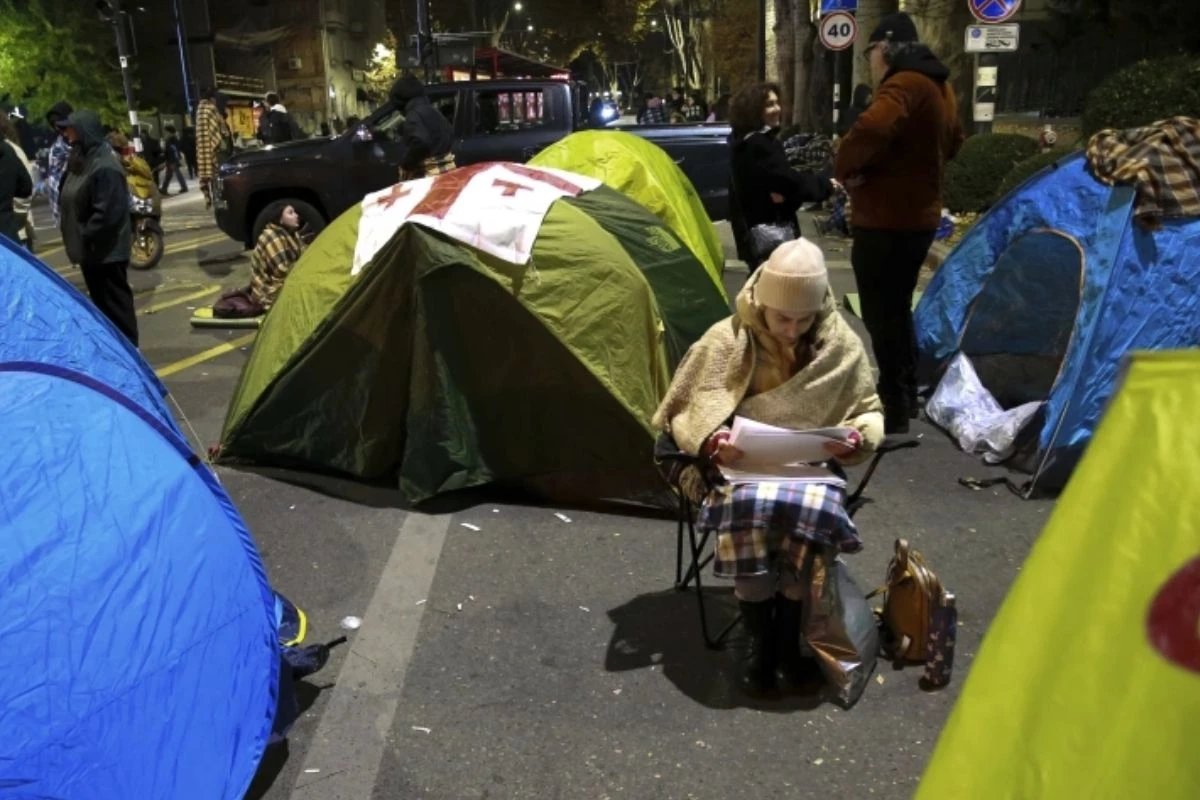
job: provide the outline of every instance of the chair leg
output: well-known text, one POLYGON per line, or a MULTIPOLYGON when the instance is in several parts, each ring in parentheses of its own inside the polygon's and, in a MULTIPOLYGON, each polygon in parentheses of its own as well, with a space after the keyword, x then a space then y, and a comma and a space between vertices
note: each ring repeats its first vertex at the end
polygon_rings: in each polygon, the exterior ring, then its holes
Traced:
POLYGON ((675 578, 675 588, 680 590, 682 582, 683 538, 685 522, 685 515, 688 511, 686 499, 681 498, 680 513, 677 523, 676 571, 675 578))
POLYGON ((715 638, 710 634, 709 630, 705 605, 701 573, 703 566, 712 560, 712 555, 700 563, 700 556, 710 534, 706 534, 697 542, 694 526, 689 524, 689 533, 692 552, 692 565, 687 578, 688 582, 694 579, 702 632, 707 648, 715 650, 723 649, 725 640, 729 633, 742 619, 739 613, 715 638))

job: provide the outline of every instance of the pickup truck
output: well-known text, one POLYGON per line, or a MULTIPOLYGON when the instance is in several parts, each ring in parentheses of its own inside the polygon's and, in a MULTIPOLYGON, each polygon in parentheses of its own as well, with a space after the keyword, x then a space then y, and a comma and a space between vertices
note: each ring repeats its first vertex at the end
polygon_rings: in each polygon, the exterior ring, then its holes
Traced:
MULTIPOLYGON (((323 137, 239 152, 219 166, 213 188, 214 211, 219 228, 251 248, 268 217, 268 207, 282 201, 294 205, 307 232, 314 233, 368 194, 396 183, 404 145, 397 140, 403 112, 386 103, 360 124, 335 137, 323 137)), ((558 80, 492 80, 428 85, 429 100, 453 123, 455 134, 454 154, 459 165, 490 161, 524 162, 573 131, 590 127, 584 84, 558 80)), ((712 219, 726 219, 728 214, 728 124, 682 124, 654 126, 605 126, 641 136, 665 149, 692 181, 712 219)))

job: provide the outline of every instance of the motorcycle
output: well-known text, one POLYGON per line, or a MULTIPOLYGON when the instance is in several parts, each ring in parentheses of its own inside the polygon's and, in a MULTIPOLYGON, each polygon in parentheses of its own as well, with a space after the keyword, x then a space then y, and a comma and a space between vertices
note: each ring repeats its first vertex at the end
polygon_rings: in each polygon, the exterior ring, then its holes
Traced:
POLYGON ((149 270, 156 266, 164 254, 164 233, 161 223, 161 197, 155 190, 150 197, 140 197, 132 192, 130 209, 133 238, 131 252, 130 267, 139 270, 149 270))

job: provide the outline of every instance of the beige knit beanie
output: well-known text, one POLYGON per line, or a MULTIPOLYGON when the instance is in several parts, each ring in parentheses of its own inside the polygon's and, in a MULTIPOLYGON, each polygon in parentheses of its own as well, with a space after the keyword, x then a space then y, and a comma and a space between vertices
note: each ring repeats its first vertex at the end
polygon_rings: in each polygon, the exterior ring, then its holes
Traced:
POLYGON ((822 251, 810 241, 802 238, 779 245, 761 268, 761 272, 754 290, 756 304, 794 315, 806 315, 815 313, 821 309, 829 286, 827 269, 822 251))

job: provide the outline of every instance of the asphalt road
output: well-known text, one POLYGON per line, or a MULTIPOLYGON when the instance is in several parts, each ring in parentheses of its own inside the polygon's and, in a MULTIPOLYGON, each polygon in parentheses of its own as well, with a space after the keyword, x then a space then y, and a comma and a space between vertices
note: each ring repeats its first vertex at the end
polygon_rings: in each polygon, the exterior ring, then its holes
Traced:
MULTIPOLYGON (((958 597, 960 625, 955 677, 948 689, 928 694, 918 689, 919 667, 897 671, 882 662, 859 704, 850 711, 803 697, 750 703, 731 688, 732 654, 707 651, 700 640, 693 595, 673 592, 675 531, 671 520, 523 504, 511 498, 481 497, 445 514, 423 514, 396 508, 390 498, 363 494, 356 502, 251 472, 220 469, 219 474, 256 537, 273 584, 309 612, 313 641, 339 637, 342 617, 359 616, 363 624, 301 693, 306 709, 284 748, 268 753, 249 798, 391 799, 528 798, 901 798, 910 796, 990 621, 1052 505, 1019 500, 1004 489, 973 492, 958 486, 957 478, 986 471, 926 423, 918 422, 922 448, 887 457, 870 486, 871 504, 856 517, 868 547, 849 562, 862 586, 880 582, 896 536, 909 538, 958 597)), ((199 446, 215 443, 253 333, 191 330, 190 310, 215 298, 221 288, 245 284, 248 265, 239 245, 221 237, 195 191, 166 201, 168 256, 155 271, 133 274, 144 355, 164 378, 199 446)), ((844 242, 825 242, 836 291, 854 290, 844 242)), ((43 258, 80 287, 82 281, 44 230, 43 258)), ((714 614, 729 614, 728 594, 714 601, 714 614)), ((734 291, 745 276, 730 272, 726 281, 734 291)))

